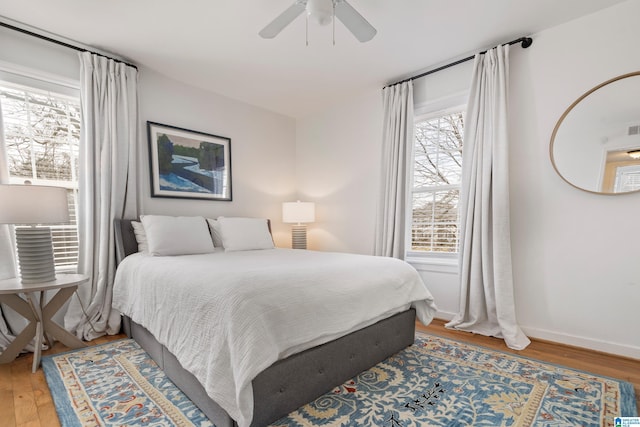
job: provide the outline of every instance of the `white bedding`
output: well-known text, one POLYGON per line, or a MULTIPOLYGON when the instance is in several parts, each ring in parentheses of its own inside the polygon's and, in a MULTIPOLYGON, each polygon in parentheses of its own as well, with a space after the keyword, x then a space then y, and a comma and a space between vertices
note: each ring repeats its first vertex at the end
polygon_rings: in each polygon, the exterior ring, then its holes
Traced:
POLYGON ((249 426, 253 413, 253 394, 251 382, 258 374, 276 361, 294 353, 334 339, 412 306, 416 308, 418 318, 425 324, 430 323, 436 310, 432 297, 413 267, 397 259, 347 254, 280 249, 237 252, 216 251, 210 254, 164 257, 135 254, 124 259, 117 269, 113 298, 115 308, 149 330, 203 385, 209 396, 233 417, 240 427, 249 426))

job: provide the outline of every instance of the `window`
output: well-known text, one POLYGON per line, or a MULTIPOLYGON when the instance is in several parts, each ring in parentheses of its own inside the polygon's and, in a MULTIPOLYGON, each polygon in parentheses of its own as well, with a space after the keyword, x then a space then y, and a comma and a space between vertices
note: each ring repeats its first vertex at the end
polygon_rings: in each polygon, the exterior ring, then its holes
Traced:
POLYGON ((627 192, 640 190, 640 166, 636 165, 629 165, 627 166, 621 166, 616 169, 614 188, 614 192, 627 192))
POLYGON ((410 251, 414 254, 435 254, 443 256, 457 253, 459 245, 459 217, 458 208, 462 168, 462 154, 464 119, 464 106, 419 117, 415 119, 415 130, 412 199, 411 238, 410 251))
POLYGON ((0 98, 4 127, 5 143, 9 166, 10 184, 23 184, 28 181, 35 185, 49 185, 67 188, 68 193, 70 220, 69 224, 51 226, 56 269, 75 269, 78 261, 78 234, 76 218, 76 200, 78 188, 78 154, 80 134, 80 105, 79 98, 34 88, 0 81, 0 98))

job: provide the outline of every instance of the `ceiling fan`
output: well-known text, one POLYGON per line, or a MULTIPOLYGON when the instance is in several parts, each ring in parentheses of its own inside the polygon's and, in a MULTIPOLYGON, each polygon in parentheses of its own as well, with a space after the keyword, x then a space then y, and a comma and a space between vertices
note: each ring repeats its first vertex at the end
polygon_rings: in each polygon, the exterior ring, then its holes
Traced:
POLYGON ((307 19, 311 18, 316 20, 320 25, 327 25, 333 21, 335 26, 334 17, 339 19, 352 34, 361 42, 366 42, 372 39, 376 35, 377 31, 372 25, 345 0, 296 0, 295 3, 288 8, 258 33, 261 37, 269 39, 277 36, 280 32, 306 10, 307 19))

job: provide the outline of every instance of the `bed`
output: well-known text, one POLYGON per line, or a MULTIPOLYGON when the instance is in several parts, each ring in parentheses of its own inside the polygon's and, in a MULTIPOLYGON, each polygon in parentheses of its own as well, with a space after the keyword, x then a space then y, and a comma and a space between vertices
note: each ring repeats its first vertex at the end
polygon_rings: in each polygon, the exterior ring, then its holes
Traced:
MULTIPOLYGON (((283 250, 279 249, 233 253, 218 250, 214 253, 170 258, 138 255, 138 246, 130 220, 116 220, 116 249, 119 264, 114 289, 114 306, 123 313, 124 331, 144 348, 171 379, 209 418, 217 427, 234 426, 266 426, 331 389, 413 343, 415 330, 416 308, 422 322, 428 323, 436 310, 428 290, 410 289, 409 300, 419 295, 424 299, 397 304, 393 311, 382 311, 365 321, 359 318, 345 330, 324 331, 312 340, 306 334, 305 321, 335 304, 324 304, 313 310, 301 307, 302 314, 296 321, 283 317, 272 320, 256 320, 245 314, 238 320, 225 323, 243 326, 225 326, 225 338, 214 346, 200 340, 200 336, 207 335, 209 328, 189 327, 199 338, 184 339, 170 329, 184 330, 179 321, 195 323, 205 320, 214 324, 218 312, 224 312, 231 299, 215 309, 175 310, 169 307, 188 294, 188 304, 198 305, 210 291, 196 286, 196 282, 210 269, 222 276, 235 269, 234 265, 247 265, 242 274, 255 274, 250 283, 257 277, 265 277, 266 287, 274 288, 281 271, 270 268, 282 257, 291 265, 299 266, 296 277, 311 268, 312 251, 283 250), (229 357, 230 378, 216 367, 222 356, 216 356, 214 361, 208 360, 209 349, 228 346, 230 356, 225 356, 222 370, 229 357), (281 348, 272 346, 271 335, 287 337, 296 328, 303 330, 304 342, 292 342, 281 348), (164 282, 172 271, 190 271, 193 275, 178 287, 164 282), (237 331, 244 330, 243 318, 266 326, 243 339, 237 331), (236 374, 237 365, 244 365, 248 373, 236 374), (153 272, 164 266, 169 270, 154 277, 153 272), (151 307, 167 307, 156 314, 150 314, 151 307), (146 278, 129 286, 135 275, 146 278), (286 333, 280 333, 280 324, 287 325, 286 333), (150 318, 158 319, 165 324, 156 325, 150 318), (241 398, 249 392, 250 399, 241 398)), ((302 301, 294 301, 285 311, 273 304, 277 297, 266 303, 252 297, 257 292, 253 291, 240 297, 243 306, 255 300, 262 310, 286 314, 302 301)), ((330 263, 344 264, 344 260, 329 253, 316 253, 330 263)), ((315 293, 313 298, 322 298, 314 286, 306 286, 315 293)), ((355 256, 366 262, 372 262, 374 257, 355 256)), ((348 296, 342 294, 340 301, 348 302, 348 296)), ((342 315, 334 309, 330 317, 342 315)), ((358 306, 346 311, 359 312, 358 306)), ((321 325, 331 324, 325 317, 321 325)), ((320 271, 312 276, 322 276, 320 271)))

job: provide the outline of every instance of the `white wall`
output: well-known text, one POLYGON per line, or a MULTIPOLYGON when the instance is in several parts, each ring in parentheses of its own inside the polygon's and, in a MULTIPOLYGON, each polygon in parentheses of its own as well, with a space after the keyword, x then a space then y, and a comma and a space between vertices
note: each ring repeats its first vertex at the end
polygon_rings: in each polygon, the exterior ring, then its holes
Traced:
POLYGON ((297 128, 297 180, 300 200, 316 202, 316 221, 308 226, 308 247, 312 249, 371 254, 374 240, 373 233, 380 181, 382 114, 381 94, 376 87, 351 100, 306 120, 299 121, 297 128))
MULTIPOLYGON (((637 223, 640 212, 640 194, 601 196, 580 191, 566 184, 554 171, 549 156, 550 136, 557 120, 573 101, 592 87, 615 76, 640 69, 640 56, 633 54, 640 32, 636 19, 640 12, 640 2, 631 1, 534 35, 534 45, 526 50, 513 46, 511 58, 511 192, 514 277, 518 321, 531 336, 640 358, 640 334, 638 330, 637 307, 640 302, 640 238, 637 223)), ((372 150, 380 150, 381 107, 371 103, 380 101, 380 88, 373 89, 326 112, 298 121, 297 172, 300 193, 313 195, 338 186, 341 177, 356 177, 370 186, 364 198, 358 185, 343 186, 341 192, 327 191, 321 201, 327 210, 338 209, 331 221, 319 221, 317 227, 323 229, 314 236, 314 246, 325 251, 354 248, 363 253, 372 253, 376 197, 379 186, 379 159, 373 152, 358 156, 348 163, 341 162, 340 152, 356 153, 364 144, 353 135, 370 136, 366 146, 372 150), (319 143, 327 146, 324 156, 315 156, 319 143)), ((458 292, 457 277, 438 265, 421 272, 445 318, 457 310, 458 292)))
POLYGON ((281 202, 295 199, 295 144, 296 132, 294 119, 215 94, 175 81, 147 68, 140 68, 139 89, 141 134, 139 156, 140 207, 141 213, 167 214, 171 215, 236 216, 266 217, 271 219, 274 238, 278 246, 290 246, 290 228, 281 222, 281 202), (232 182, 232 202, 161 198, 151 198, 150 191, 149 154, 146 133, 146 120, 231 138, 232 182))

